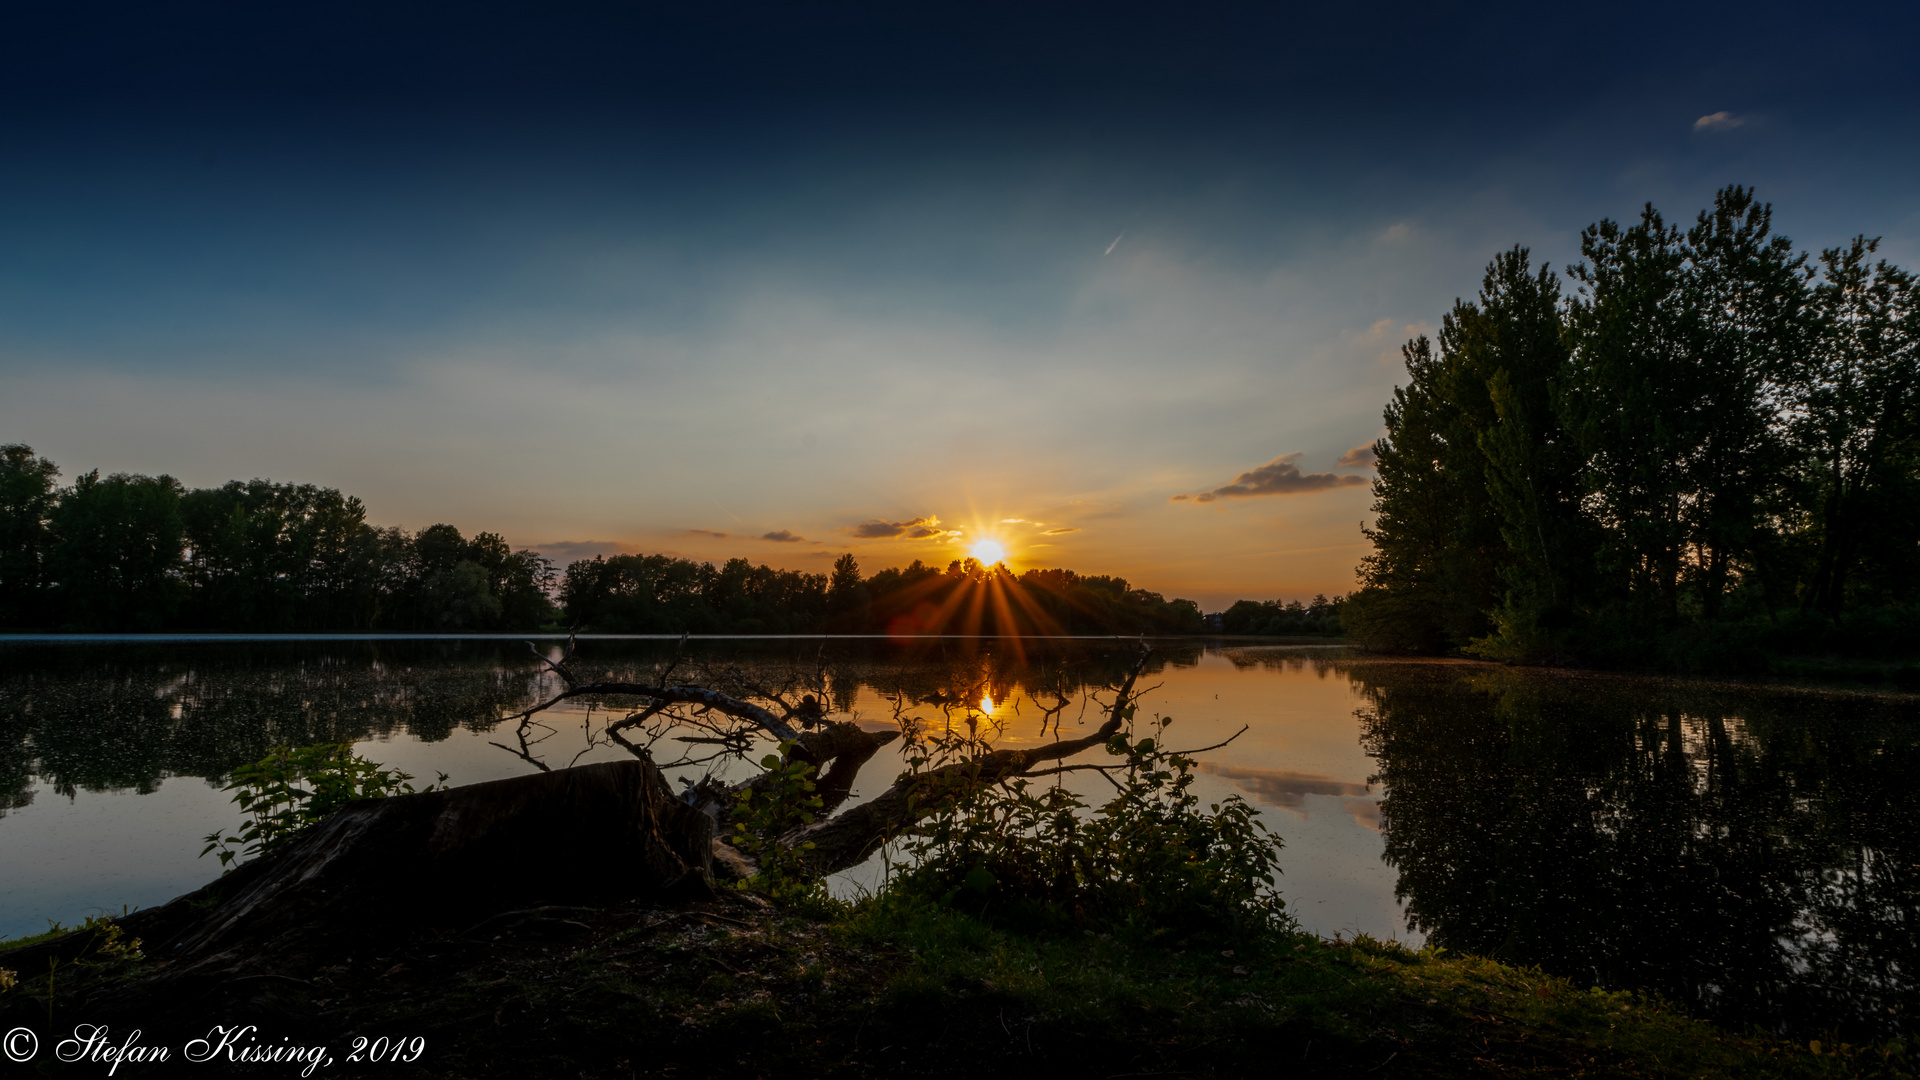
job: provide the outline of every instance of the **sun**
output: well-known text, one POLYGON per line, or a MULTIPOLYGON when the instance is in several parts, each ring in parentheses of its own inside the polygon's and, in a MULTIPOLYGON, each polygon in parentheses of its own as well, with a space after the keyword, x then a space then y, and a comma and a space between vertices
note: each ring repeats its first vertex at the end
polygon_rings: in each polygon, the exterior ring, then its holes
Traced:
POLYGON ((991 566, 1005 560, 1007 553, 1004 546, 998 541, 991 539, 984 539, 975 543, 970 550, 970 555, 977 560, 984 566, 991 566))

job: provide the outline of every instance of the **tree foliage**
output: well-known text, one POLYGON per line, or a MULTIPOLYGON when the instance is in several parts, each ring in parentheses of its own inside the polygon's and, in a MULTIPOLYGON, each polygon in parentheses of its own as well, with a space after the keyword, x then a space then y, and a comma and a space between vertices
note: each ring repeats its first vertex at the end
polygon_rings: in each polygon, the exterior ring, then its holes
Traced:
POLYGON ((49 520, 54 504, 54 484, 60 470, 52 461, 38 457, 29 446, 22 444, 0 445, 0 625, 28 625, 38 621, 51 541, 49 520))
POLYGON ((1069 767, 1101 771, 1112 783, 1114 796, 1094 809, 1065 787, 1024 777, 991 782, 972 769, 944 770, 940 766, 980 759, 989 744, 974 730, 922 735, 908 755, 909 776, 928 776, 916 797, 920 817, 900 844, 906 862, 887 885, 893 892, 983 912, 997 906, 1001 917, 1032 923, 1080 922, 1155 934, 1186 930, 1248 930, 1291 925, 1274 883, 1282 841, 1267 830, 1256 811, 1237 794, 1205 806, 1191 790, 1197 759, 1165 745, 1171 718, 1158 717, 1136 733, 1127 709, 1128 725, 1104 744, 1113 765, 1069 767))
POLYGON ((830 575, 778 570, 733 558, 720 566, 660 555, 621 555, 574 562, 567 567, 558 599, 568 621, 606 632, 783 633, 883 633, 898 637, 951 634, 1193 633, 1204 629, 1204 617, 1195 602, 1135 588, 1124 578, 1081 575, 1066 569, 1033 569, 1016 576, 1001 564, 988 567, 971 558, 952 561, 944 571, 916 561, 862 578, 855 558, 849 553, 838 558, 830 575))
POLYGON ((1511 661, 1642 659, 1661 637, 1683 627, 1903 608, 1920 602, 1920 533, 1912 519, 1919 430, 1920 326, 1911 274, 1871 258, 1875 243, 1862 237, 1813 261, 1772 230, 1771 209, 1745 188, 1729 187, 1684 231, 1648 205, 1635 223, 1601 221, 1584 231, 1570 295, 1519 246, 1493 260, 1475 300, 1457 302, 1434 342, 1420 337, 1404 348, 1409 378, 1387 407, 1375 489, 1374 552, 1360 567, 1363 588, 1343 606, 1343 623, 1365 645, 1409 651, 1460 649, 1511 661))
MULTIPOLYGON (((410 774, 384 767, 354 753, 351 743, 325 743, 296 748, 276 746, 263 759, 235 768, 225 790, 234 792, 232 800, 247 817, 233 835, 223 835, 224 829, 208 835, 201 857, 214 852, 223 866, 277 849, 348 801, 415 793, 410 774)), ((440 772, 436 782, 421 790, 432 791, 444 786, 446 774, 440 772)))
POLYGON ((54 627, 79 631, 227 630, 261 632, 340 630, 477 631, 538 628, 553 618, 554 568, 538 552, 512 549, 498 534, 483 532, 468 540, 453 526, 439 523, 416 534, 368 525, 361 501, 329 488, 255 480, 190 491, 171 477, 89 472, 64 489, 54 487, 59 468, 23 444, 0 445, 0 627, 54 627))

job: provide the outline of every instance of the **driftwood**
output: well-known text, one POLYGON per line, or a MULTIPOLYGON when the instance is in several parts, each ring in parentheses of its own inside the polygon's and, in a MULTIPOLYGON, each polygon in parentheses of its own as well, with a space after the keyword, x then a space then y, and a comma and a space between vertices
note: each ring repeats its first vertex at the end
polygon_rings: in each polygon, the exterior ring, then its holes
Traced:
MULTIPOLYGON (((713 736, 699 741, 727 744, 744 756, 745 733, 716 726, 708 717, 714 712, 789 745, 792 759, 813 764, 819 771, 817 790, 823 804, 814 823, 790 831, 778 841, 788 847, 811 844, 807 860, 817 873, 828 874, 856 866, 923 813, 915 796, 921 789, 939 786, 965 774, 970 782, 997 783, 1106 743, 1121 727, 1135 702, 1135 687, 1152 651, 1144 643, 1106 710, 1105 722, 1091 734, 1030 749, 992 751, 915 776, 903 776, 872 800, 840 811, 861 768, 880 748, 900 736, 900 731, 868 732, 851 722, 826 720, 813 694, 792 705, 777 693, 757 691, 780 711, 712 689, 668 684, 681 654, 663 668, 656 683, 578 682, 566 666, 576 647, 570 638, 564 656, 557 663, 533 651, 566 684, 560 692, 509 719, 520 724, 522 749, 516 753, 543 769, 548 768, 525 750, 525 726, 538 714, 572 698, 634 697, 644 700, 643 708, 606 726, 607 736, 643 760, 652 761, 646 749, 627 740, 621 733, 675 713, 676 707, 694 707, 683 719, 713 736)), ((685 793, 686 803, 720 820, 730 811, 740 791, 760 788, 769 778, 763 774, 730 786, 706 779, 685 793)), ((1048 720, 1056 724, 1069 702, 1063 695, 1056 706, 1043 709, 1043 732, 1048 720)))
POLYGON ((780 840, 789 846, 811 843, 810 858, 818 872, 830 873, 857 865, 923 813, 918 804, 918 793, 964 775, 970 783, 996 783, 1030 772, 1045 762, 1061 760, 1104 744, 1119 732, 1133 705, 1136 683, 1149 654, 1144 647, 1107 709, 1107 718, 1099 728, 1085 736, 1023 750, 996 750, 911 777, 903 777, 875 798, 836 815, 796 829, 780 840))
MULTIPOLYGON (((352 953, 376 951, 409 937, 484 933, 507 916, 631 902, 666 904, 711 898, 712 819, 675 799, 655 768, 641 760, 598 764, 444 790, 349 803, 292 841, 195 892, 120 920, 125 938, 142 938, 147 957, 168 961, 158 978, 187 995, 251 979, 279 978, 352 953)), ((0 965, 27 972, 76 958, 93 945, 93 933, 84 931, 0 956, 0 965)))

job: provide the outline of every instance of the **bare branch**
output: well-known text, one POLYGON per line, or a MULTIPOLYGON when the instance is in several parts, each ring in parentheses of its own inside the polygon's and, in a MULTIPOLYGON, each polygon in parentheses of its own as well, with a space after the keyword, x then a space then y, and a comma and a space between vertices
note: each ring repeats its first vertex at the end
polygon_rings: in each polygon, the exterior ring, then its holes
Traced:
POLYGON ((560 676, 567 686, 571 687, 575 685, 575 680, 561 665, 571 658, 572 648, 572 639, 570 635, 569 645, 560 662, 557 663, 547 658, 531 640, 525 642, 532 653, 549 669, 560 676))
POLYGON ((1141 650, 1116 693, 1105 722, 1091 734, 1025 750, 994 750, 916 776, 904 777, 870 801, 789 832, 780 839, 783 845, 813 844, 810 854, 816 872, 829 873, 857 865, 888 839, 922 815, 915 797, 921 787, 963 774, 983 784, 1031 773, 1038 764, 1067 758, 1105 742, 1118 732, 1130 715, 1136 682, 1152 652, 1142 641, 1141 650))
POLYGON ((576 685, 520 713, 513 714, 503 719, 524 721, 569 699, 590 696, 633 696, 667 704, 688 704, 701 706, 756 725, 778 739, 796 739, 800 735, 785 719, 762 707, 720 692, 699 687, 652 685, 618 682, 604 682, 576 685))
POLYGON ((1190 750, 1171 751, 1170 753, 1179 756, 1188 756, 1209 751, 1227 746, 1249 730, 1250 726, 1244 724, 1241 729, 1233 735, 1219 743, 1206 747, 1190 750))

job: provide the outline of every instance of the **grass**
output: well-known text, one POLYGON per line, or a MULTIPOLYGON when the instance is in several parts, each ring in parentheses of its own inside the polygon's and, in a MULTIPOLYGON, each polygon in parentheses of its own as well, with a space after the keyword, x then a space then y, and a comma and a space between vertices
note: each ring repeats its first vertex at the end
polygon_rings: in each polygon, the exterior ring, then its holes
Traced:
POLYGON ((0 939, 0 952, 40 943, 67 934, 73 929, 52 920, 48 920, 49 929, 43 932, 25 935, 10 939, 0 939))
MULTIPOLYGON (((1148 941, 1088 932, 1018 933, 936 906, 888 898, 810 915, 730 904, 675 911, 620 907, 524 924, 483 942, 426 936, 386 955, 348 955, 253 986, 246 1008, 269 1032, 345 1044, 347 1033, 425 1038, 427 1050, 416 1063, 383 1063, 377 1075, 393 1077, 892 1077, 896 1076, 1233 1077, 1285 1074, 1364 1077, 1912 1077, 1904 1047, 1793 1042, 1711 1026, 1646 997, 1581 988, 1541 972, 1360 937, 1352 941, 1281 932, 1229 940, 1199 934, 1148 941)), ((137 987, 152 960, 63 969, 53 1028, 87 1019, 85 1002, 106 986, 137 987)), ((40 1022, 48 1007, 35 981, 0 994, 0 1022, 40 1022)), ((165 1024, 138 1010, 122 1022, 146 1025, 157 1042, 165 1024)), ((184 1015, 204 1026, 199 1004, 184 1015)))
POLYGON ((888 984, 886 996, 940 1012, 966 1012, 968 999, 1000 1000, 1029 1021, 1033 1037, 1102 1064, 1109 1073, 1236 1076, 1285 1061, 1340 1075, 1450 1075, 1751 1077, 1910 1076, 1903 1047, 1804 1046, 1756 1034, 1735 1034, 1682 1015, 1655 999, 1581 988, 1547 974, 1472 957, 1454 957, 1367 938, 1328 941, 1304 934, 1272 934, 1220 949, 1221 941, 1155 948, 1089 935, 1036 937, 998 931, 966 916, 934 910, 875 906, 841 921, 851 940, 903 947, 913 959, 888 984))

